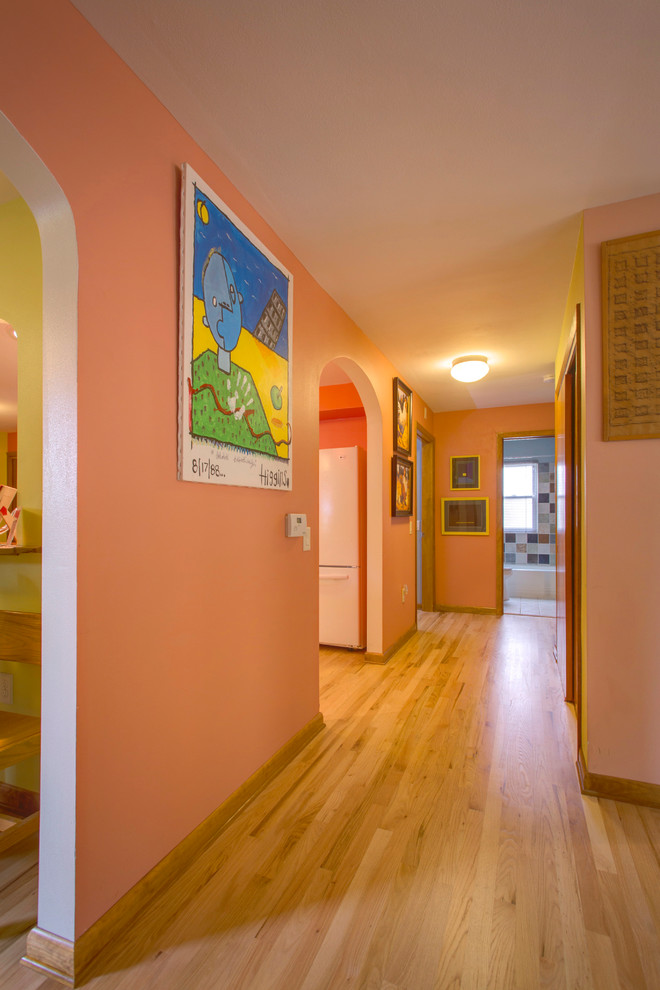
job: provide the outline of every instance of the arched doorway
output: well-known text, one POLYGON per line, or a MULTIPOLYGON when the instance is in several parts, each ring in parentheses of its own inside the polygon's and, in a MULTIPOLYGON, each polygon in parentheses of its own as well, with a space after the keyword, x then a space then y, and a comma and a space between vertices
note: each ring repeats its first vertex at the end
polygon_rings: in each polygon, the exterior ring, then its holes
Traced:
POLYGON ((341 375, 356 388, 363 407, 366 420, 366 591, 366 652, 378 655, 382 654, 382 586, 383 522, 382 488, 383 480, 383 430, 381 410, 374 388, 366 373, 353 359, 340 355, 326 365, 334 380, 341 380, 341 375))
POLYGON ((0 112, 0 167, 30 208, 40 233, 43 273, 43 515, 42 620, 42 705, 41 812, 38 927, 66 939, 74 940, 75 900, 76 672, 77 510, 77 252, 73 215, 61 188, 32 148, 3 114, 0 112))

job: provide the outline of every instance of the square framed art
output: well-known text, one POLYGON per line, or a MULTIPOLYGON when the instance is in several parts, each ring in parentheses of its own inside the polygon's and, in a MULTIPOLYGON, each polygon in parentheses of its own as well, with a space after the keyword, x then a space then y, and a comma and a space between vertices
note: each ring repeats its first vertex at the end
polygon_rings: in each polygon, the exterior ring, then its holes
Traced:
POLYGON ((477 455, 469 456, 452 456, 450 459, 450 486, 452 490, 477 490, 480 486, 480 457, 477 455))

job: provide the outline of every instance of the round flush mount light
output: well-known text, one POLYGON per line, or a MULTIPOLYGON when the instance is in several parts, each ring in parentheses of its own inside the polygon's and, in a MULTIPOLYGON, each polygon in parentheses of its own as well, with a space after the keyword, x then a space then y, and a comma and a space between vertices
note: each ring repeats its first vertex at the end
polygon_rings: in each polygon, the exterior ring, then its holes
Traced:
POLYGON ((478 355, 471 355, 458 358, 452 362, 451 373, 453 378, 464 383, 475 382, 485 377, 489 371, 488 358, 478 355))

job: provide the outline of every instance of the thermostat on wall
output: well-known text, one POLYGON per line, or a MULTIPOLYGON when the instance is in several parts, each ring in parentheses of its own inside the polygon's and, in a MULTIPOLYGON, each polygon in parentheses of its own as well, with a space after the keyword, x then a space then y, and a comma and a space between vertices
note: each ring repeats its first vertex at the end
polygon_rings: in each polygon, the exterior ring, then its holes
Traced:
POLYGON ((285 515, 285 532, 287 537, 301 537, 304 535, 307 525, 306 514, 299 514, 291 513, 285 515))

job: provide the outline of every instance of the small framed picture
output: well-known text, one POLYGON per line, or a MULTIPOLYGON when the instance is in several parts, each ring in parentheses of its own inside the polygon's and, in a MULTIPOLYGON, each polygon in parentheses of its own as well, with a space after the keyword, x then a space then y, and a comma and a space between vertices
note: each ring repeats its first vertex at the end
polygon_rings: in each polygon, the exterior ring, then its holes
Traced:
POLYGON ((392 458, 392 517, 411 516, 413 511, 414 492, 413 487, 413 462, 395 454, 392 458))
POLYGON ((480 488, 480 459, 478 455, 473 456, 458 456, 450 458, 450 486, 452 490, 475 490, 480 488))
POLYGON ((489 535, 489 498, 483 498, 479 499, 464 497, 442 498, 442 535, 489 535))
POLYGON ((394 432, 393 441, 395 453, 410 457, 412 452, 412 390, 398 378, 393 378, 393 392, 394 432))

